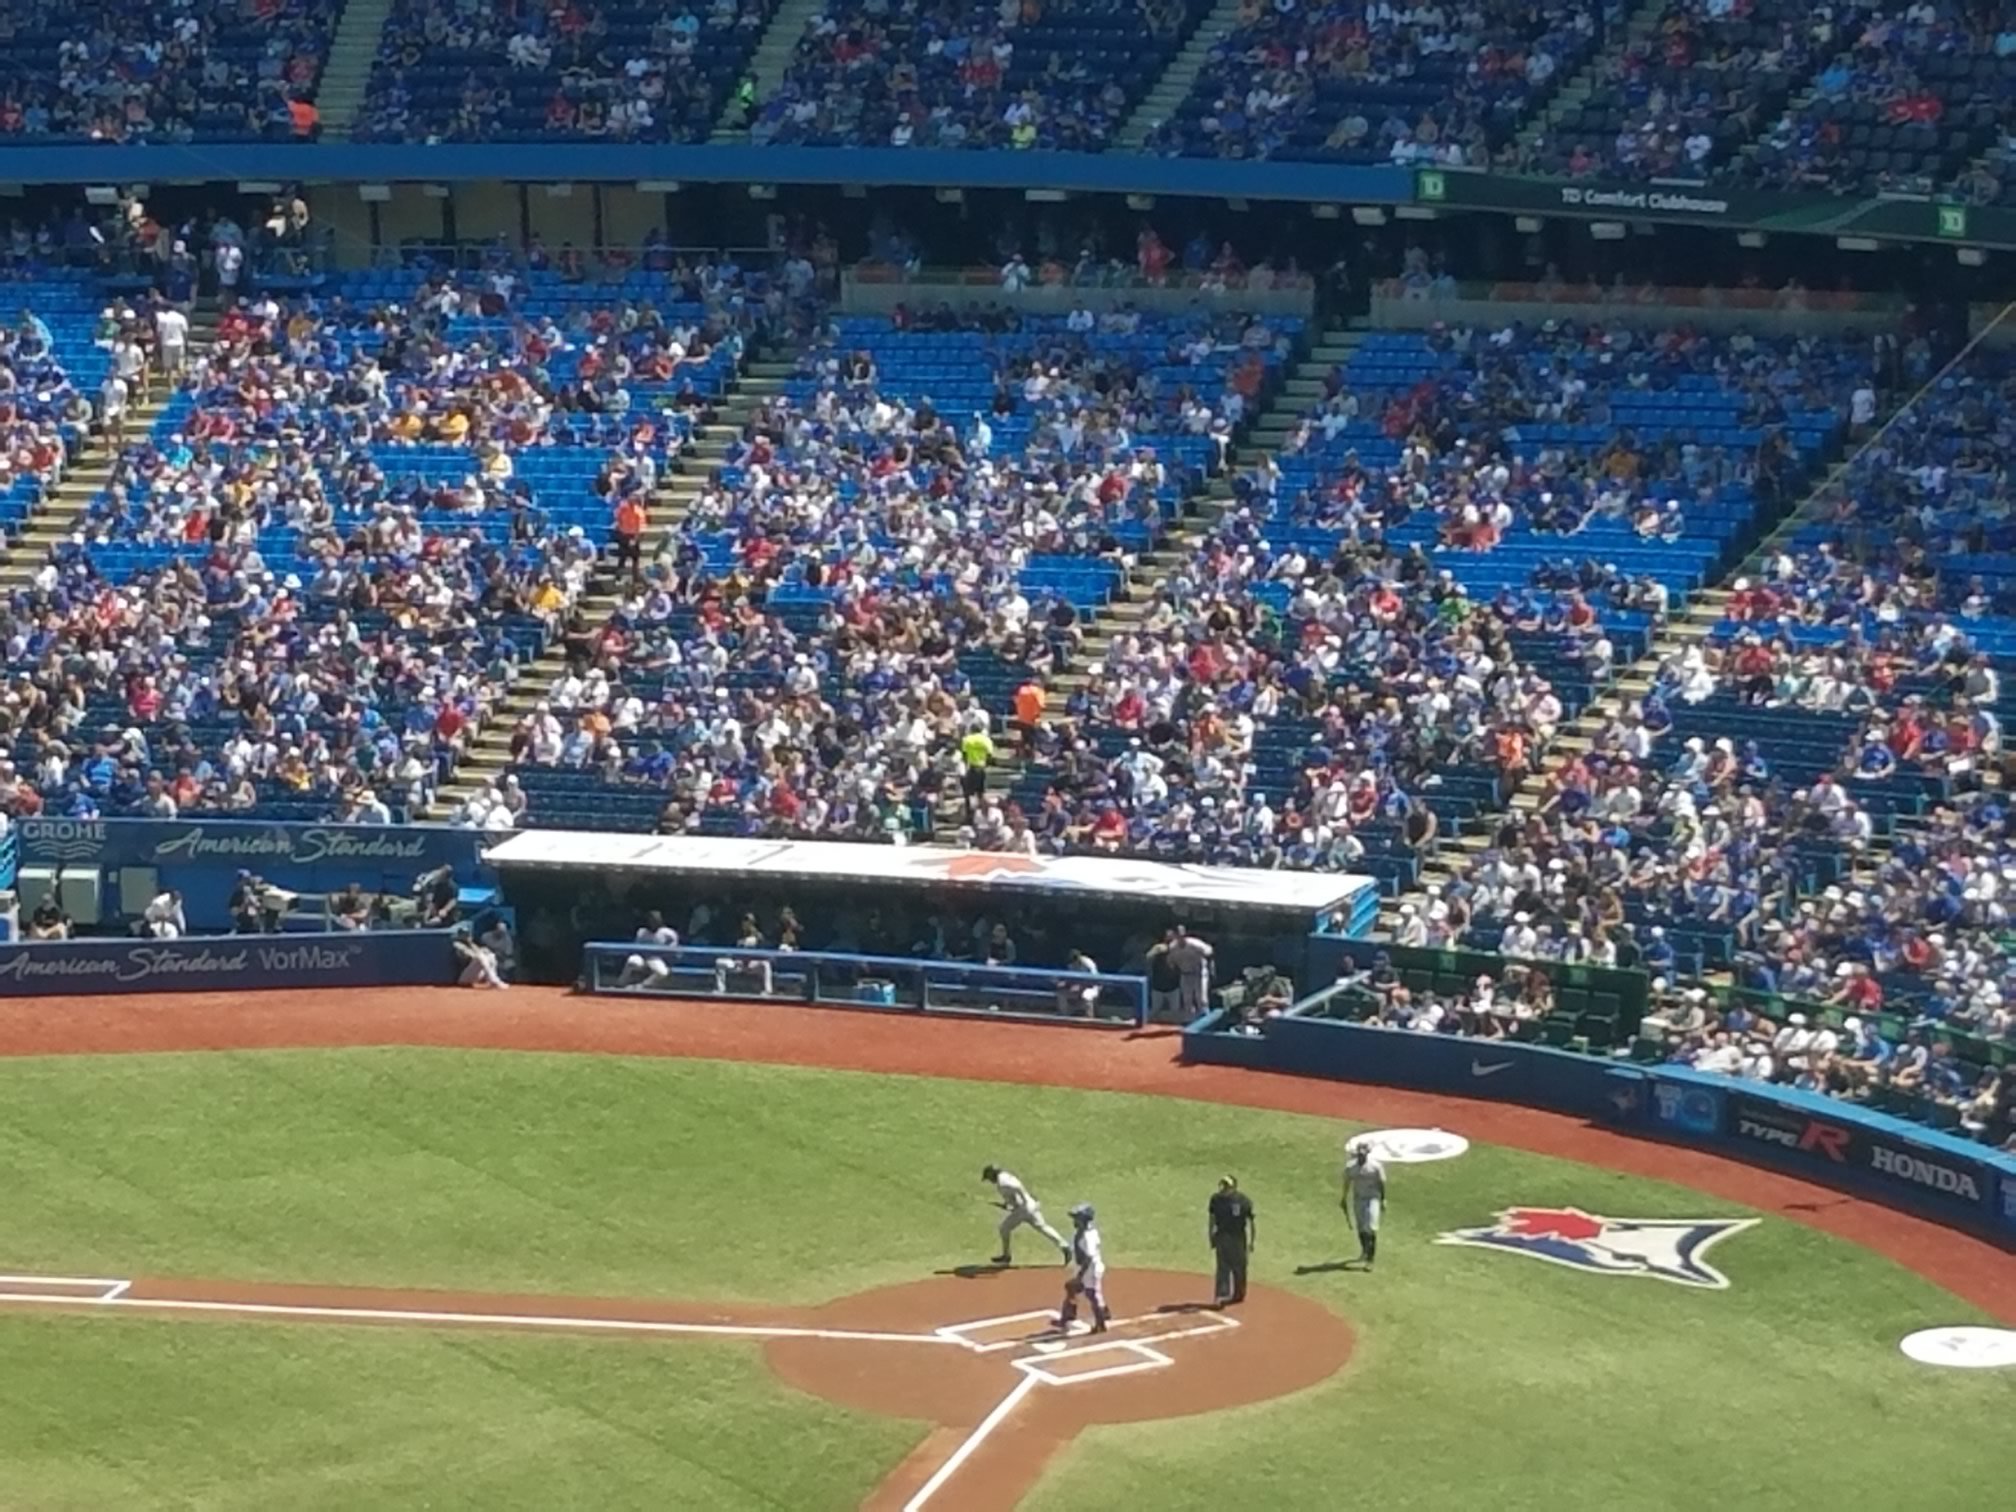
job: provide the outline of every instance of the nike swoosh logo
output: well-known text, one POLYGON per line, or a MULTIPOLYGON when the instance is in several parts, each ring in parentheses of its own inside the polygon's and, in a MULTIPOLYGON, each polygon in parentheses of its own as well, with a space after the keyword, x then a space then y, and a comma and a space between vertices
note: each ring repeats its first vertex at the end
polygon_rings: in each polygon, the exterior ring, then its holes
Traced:
POLYGON ((1512 1068, 1515 1062, 1506 1062, 1488 1065, 1474 1059, 1471 1068, 1473 1077, 1487 1077, 1512 1068))

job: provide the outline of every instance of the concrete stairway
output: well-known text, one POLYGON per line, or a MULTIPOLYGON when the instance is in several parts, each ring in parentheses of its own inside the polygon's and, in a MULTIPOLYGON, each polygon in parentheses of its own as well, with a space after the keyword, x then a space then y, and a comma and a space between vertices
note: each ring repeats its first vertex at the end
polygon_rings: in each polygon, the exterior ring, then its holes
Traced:
MULTIPOLYGON (((1660 662, 1707 638, 1722 618, 1733 590, 1721 585, 1696 591, 1655 634, 1644 657, 1620 669, 1611 682, 1574 719, 1564 724, 1529 776, 1508 797, 1505 813, 1524 815, 1539 807, 1549 779, 1576 755, 1588 752, 1600 727, 1650 691, 1660 662)), ((1771 529, 1740 565, 1724 576, 1724 583, 1759 574, 1766 557, 1797 530, 1845 474, 1853 457, 1830 466, 1806 496, 1771 529)), ((1424 861, 1417 891, 1388 900, 1382 911, 1382 928, 1389 926, 1401 902, 1422 903, 1427 884, 1447 881, 1455 868, 1489 847, 1489 836, 1482 824, 1471 834, 1443 838, 1424 861)))
MULTIPOLYGON (((651 529, 653 536, 680 524, 752 412, 795 370, 791 362, 745 361, 743 373, 717 406, 715 421, 697 427, 689 453, 661 477, 660 486, 652 500, 651 529)), ((525 668, 513 689, 495 705, 491 721, 476 734, 453 778, 440 789, 425 818, 446 821, 467 798, 503 774, 510 764, 509 741, 518 720, 533 708, 568 667, 563 650, 557 644, 525 668)), ((615 575, 603 566, 582 596, 581 606, 591 624, 605 621, 618 605, 622 593, 615 575)))
POLYGON ((1569 111, 1580 107, 1593 92, 1602 60, 1616 53, 1620 46, 1647 39, 1655 34, 1666 7, 1665 0, 1646 0, 1631 10, 1625 21, 1621 43, 1615 35, 1573 74, 1559 81, 1554 93, 1543 108, 1518 131, 1516 139, 1521 148, 1533 146, 1569 111))
POLYGON ((1241 0, 1219 0, 1188 38, 1179 53, 1116 134, 1111 145, 1114 150, 1139 151, 1156 127, 1173 116, 1192 90, 1205 65, 1212 48, 1235 27, 1241 0))
POLYGON ((364 102, 366 90, 393 0, 349 0, 332 42, 316 98, 325 141, 348 141, 364 102))
MULTIPOLYGON (((94 498, 107 487, 118 452, 94 439, 81 453, 62 479, 48 489, 39 508, 31 514, 0 560, 0 597, 27 587, 45 561, 50 549, 69 535, 94 498)), ((125 437, 130 444, 146 436, 172 396, 172 384, 156 373, 145 393, 134 397, 128 410, 125 437)), ((215 311, 200 306, 190 312, 189 362, 196 363, 208 350, 215 331, 215 311)))
MULTIPOLYGON (((769 99, 782 85, 796 49, 808 23, 821 12, 823 0, 784 0, 756 47, 745 73, 755 83, 755 99, 758 106, 769 99)), ((747 126, 737 120, 732 97, 709 139, 713 143, 742 143, 748 140, 747 126)))
MULTIPOLYGON (((1278 447, 1323 395, 1324 376, 1334 367, 1348 362, 1363 338, 1363 330, 1356 326, 1326 331, 1291 368, 1270 403, 1258 412, 1224 472, 1209 479, 1203 491, 1190 499, 1188 509, 1137 562, 1127 584, 1128 597, 1108 604, 1086 624, 1080 665, 1104 659, 1116 636, 1130 632, 1145 619, 1155 584, 1195 548, 1233 498, 1232 478, 1278 447)), ((1023 771, 1022 755, 1009 736, 997 735, 1000 747, 989 771, 989 791, 1011 789, 1023 771)), ((1061 721, 1070 695, 1088 681, 1081 671, 1053 677, 1047 690, 1045 721, 1061 721)), ((963 821, 957 797, 942 809, 938 840, 952 844, 963 821)))

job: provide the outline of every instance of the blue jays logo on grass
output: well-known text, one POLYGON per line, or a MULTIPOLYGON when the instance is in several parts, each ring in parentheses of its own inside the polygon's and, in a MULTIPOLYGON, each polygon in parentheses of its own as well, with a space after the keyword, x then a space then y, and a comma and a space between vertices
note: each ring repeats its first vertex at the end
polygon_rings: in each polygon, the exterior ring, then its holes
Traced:
POLYGON ((1457 1230, 1438 1236, 1438 1243, 1501 1250, 1598 1274, 1640 1276, 1706 1289, 1727 1289, 1729 1279, 1704 1260, 1709 1249, 1724 1239, 1757 1223, 1757 1219, 1627 1219, 1600 1217, 1575 1208, 1520 1208, 1502 1211, 1492 1226, 1457 1230))

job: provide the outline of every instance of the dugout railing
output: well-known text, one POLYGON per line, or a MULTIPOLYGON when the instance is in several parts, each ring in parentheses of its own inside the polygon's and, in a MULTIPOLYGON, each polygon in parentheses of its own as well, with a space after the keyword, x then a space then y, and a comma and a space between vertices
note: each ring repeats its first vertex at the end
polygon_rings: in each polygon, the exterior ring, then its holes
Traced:
POLYGON ((727 998, 746 1001, 777 1001, 874 1010, 1075 1023, 1100 1027, 1138 1027, 1148 1018, 1147 978, 1140 975, 855 954, 693 945, 670 947, 604 940, 585 946, 581 989, 595 995, 727 998))

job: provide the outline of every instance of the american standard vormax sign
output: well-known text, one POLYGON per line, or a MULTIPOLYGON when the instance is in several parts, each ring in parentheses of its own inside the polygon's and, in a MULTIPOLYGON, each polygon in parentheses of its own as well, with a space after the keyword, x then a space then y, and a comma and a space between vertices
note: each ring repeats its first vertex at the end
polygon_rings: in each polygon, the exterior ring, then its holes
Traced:
POLYGON ((457 967, 448 931, 432 930, 261 937, 190 937, 172 941, 97 939, 0 945, 0 997, 191 990, 439 984, 452 981, 457 967))

